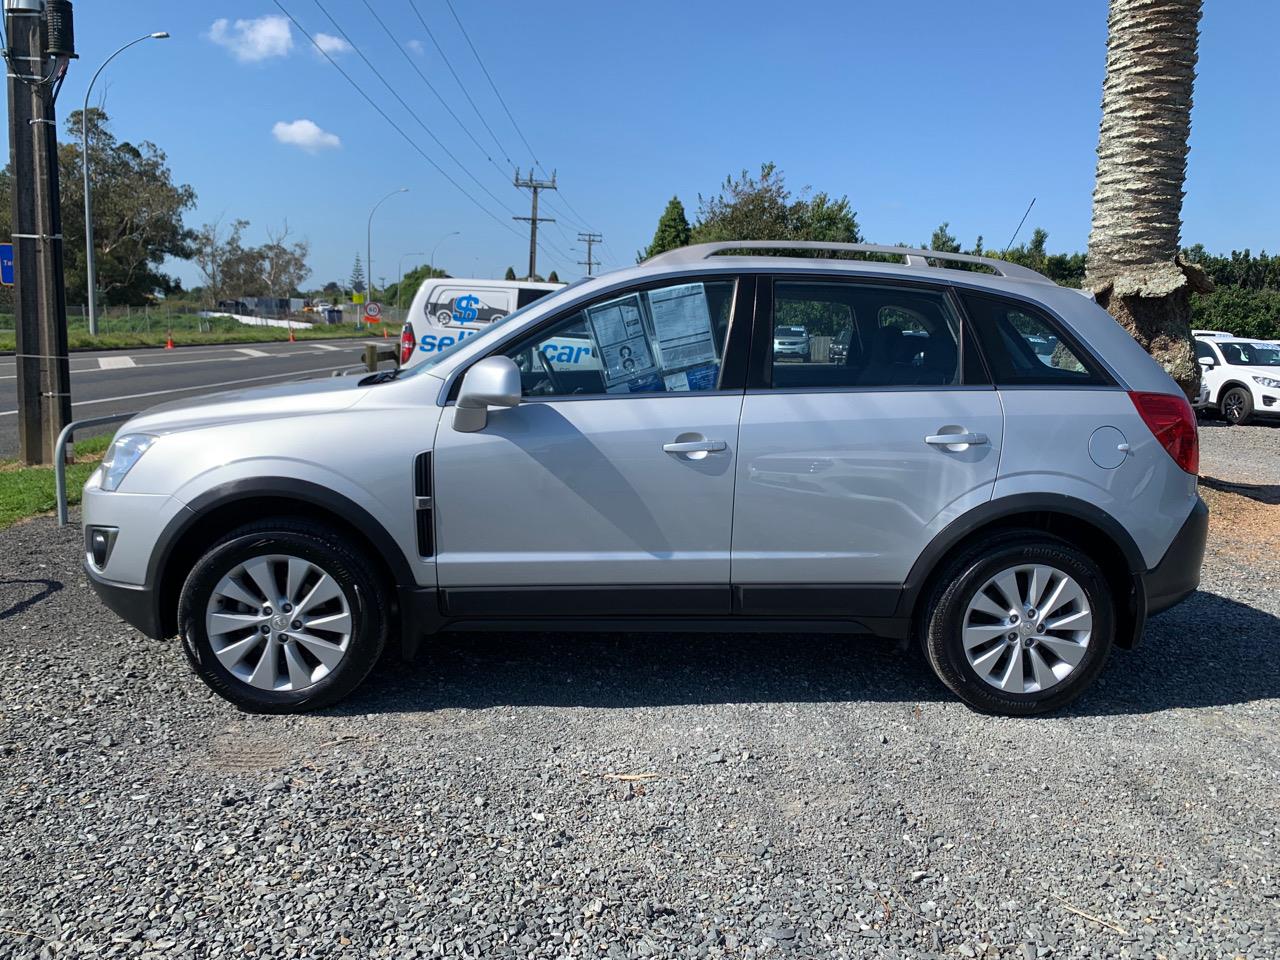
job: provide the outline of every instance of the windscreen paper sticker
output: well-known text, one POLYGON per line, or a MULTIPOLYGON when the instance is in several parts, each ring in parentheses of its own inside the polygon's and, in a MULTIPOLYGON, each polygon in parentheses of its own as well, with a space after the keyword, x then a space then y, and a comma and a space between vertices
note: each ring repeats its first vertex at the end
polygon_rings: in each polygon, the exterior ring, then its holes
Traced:
POLYGON ((594 340, 598 348, 606 386, 610 387, 638 379, 655 372, 656 368, 644 329, 639 299, 636 294, 622 299, 588 309, 587 313, 594 340))
POLYGON ((648 295, 661 365, 665 370, 679 370, 716 359, 710 311, 703 283, 695 283, 650 291, 648 295))

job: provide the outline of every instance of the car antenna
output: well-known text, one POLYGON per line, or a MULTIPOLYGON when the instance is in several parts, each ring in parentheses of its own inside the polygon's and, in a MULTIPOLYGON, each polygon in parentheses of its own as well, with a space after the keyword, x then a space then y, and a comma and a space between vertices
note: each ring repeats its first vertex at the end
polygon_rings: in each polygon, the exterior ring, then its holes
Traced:
POLYGON ((1002 256, 1009 250, 1021 229, 1037 198, 1033 197, 1009 242, 1002 252, 1002 256))

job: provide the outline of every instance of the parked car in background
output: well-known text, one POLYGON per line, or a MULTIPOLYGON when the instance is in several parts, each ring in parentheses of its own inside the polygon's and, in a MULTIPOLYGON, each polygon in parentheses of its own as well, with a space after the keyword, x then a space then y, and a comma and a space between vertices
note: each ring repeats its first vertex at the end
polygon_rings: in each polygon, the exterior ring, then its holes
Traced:
POLYGON ((801 326, 790 325, 775 327, 773 346, 774 356, 779 359, 793 359, 808 363, 812 358, 811 342, 807 328, 801 326))
MULTIPOLYGON (((1018 716, 1060 708, 1089 687, 1114 649, 1137 645, 1146 620, 1196 589, 1205 542, 1208 511, 1197 496, 1198 438, 1192 407, 1166 372, 1097 304, 1018 264, 966 255, 860 245, 736 241, 687 247, 568 287, 398 370, 249 389, 156 408, 125 423, 84 490, 85 573, 105 603, 150 637, 181 636, 191 665, 217 694, 246 709, 287 713, 335 703, 360 685, 389 642, 408 654, 437 630, 822 631, 919 645, 940 681, 975 709, 1018 716), (797 314, 846 345, 841 359, 793 363, 797 314), (815 250, 884 254, 879 261, 813 258, 815 250), (1048 364, 1028 339, 1058 341, 1048 364), (932 263, 983 264, 991 273, 935 267, 932 263)), ((479 295, 469 281, 453 281, 444 303, 479 295)))
POLYGON ((1235 335, 1225 331, 1203 330, 1192 330, 1192 336, 1196 338, 1202 337, 1215 338, 1234 338, 1235 335))
POLYGON ((1202 387, 1198 401, 1199 408, 1216 410, 1231 425, 1245 424, 1255 417, 1280 417, 1280 344, 1268 341, 1212 335, 1195 337, 1196 356, 1201 366, 1202 387))
POLYGON ((551 292, 561 289, 565 284, 523 281, 453 278, 429 278, 423 281, 413 299, 400 338, 400 364, 411 366, 440 351, 449 349, 465 338, 476 335, 551 292))

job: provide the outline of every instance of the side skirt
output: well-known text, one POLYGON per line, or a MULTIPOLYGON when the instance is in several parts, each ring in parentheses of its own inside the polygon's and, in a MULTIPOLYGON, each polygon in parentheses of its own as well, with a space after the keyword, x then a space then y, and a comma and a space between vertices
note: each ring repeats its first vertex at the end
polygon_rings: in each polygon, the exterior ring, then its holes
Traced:
POLYGON ((910 618, 895 615, 902 590, 898 585, 642 585, 634 586, 407 588, 400 589, 399 601, 402 654, 411 658, 423 637, 445 630, 473 632, 542 631, 594 633, 609 632, 740 633, 825 633, 893 639, 905 643, 910 633, 910 618))

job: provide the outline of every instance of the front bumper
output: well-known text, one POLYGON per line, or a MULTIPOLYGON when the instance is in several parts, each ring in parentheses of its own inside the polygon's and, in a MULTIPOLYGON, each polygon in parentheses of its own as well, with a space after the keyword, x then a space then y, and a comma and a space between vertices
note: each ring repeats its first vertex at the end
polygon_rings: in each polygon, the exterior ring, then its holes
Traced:
POLYGON ((1177 604, 1198 588, 1207 539, 1209 512, 1205 503, 1198 496, 1194 507, 1158 565, 1140 576, 1146 599, 1146 611, 1148 615, 1157 614, 1177 604))
POLYGON ((87 556, 84 561, 84 569, 95 592, 107 607, 128 623, 152 639, 163 639, 156 593, 152 587, 118 583, 108 580, 95 570, 87 556))

